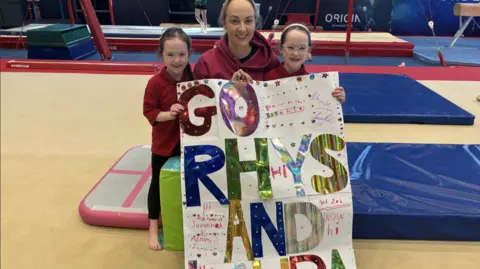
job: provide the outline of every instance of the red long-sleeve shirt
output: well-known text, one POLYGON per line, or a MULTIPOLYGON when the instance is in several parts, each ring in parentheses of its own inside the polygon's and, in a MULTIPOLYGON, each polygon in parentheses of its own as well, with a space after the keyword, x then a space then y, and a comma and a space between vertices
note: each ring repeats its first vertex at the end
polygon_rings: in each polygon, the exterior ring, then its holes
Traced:
POLYGON ((278 67, 270 71, 265 74, 264 79, 266 81, 270 80, 274 80, 284 78, 295 76, 299 76, 308 75, 309 73, 305 68, 304 64, 298 71, 290 75, 286 69, 285 70, 284 63, 281 63, 278 67))
POLYGON ((183 81, 188 81, 188 73, 185 71, 180 81, 176 81, 166 70, 165 65, 161 71, 152 77, 148 82, 145 90, 143 106, 143 114, 152 126, 152 153, 163 156, 171 156, 174 152, 176 146, 180 140, 180 127, 178 119, 161 122, 157 122, 156 119, 159 113, 170 111, 170 107, 178 101, 176 86, 177 83, 183 81))

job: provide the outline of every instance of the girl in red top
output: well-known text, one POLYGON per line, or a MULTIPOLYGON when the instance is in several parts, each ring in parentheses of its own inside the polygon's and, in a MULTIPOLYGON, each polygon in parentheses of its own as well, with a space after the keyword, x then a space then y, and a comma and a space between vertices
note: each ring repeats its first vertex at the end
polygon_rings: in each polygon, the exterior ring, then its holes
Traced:
POLYGON ((160 201, 159 178, 161 168, 170 157, 176 155, 180 155, 180 129, 178 116, 184 109, 181 105, 177 103, 177 97, 176 84, 180 82, 193 80, 193 74, 189 62, 189 58, 191 50, 191 40, 187 34, 180 28, 169 28, 161 36, 158 52, 158 56, 164 59, 164 65, 163 69, 149 80, 145 90, 143 106, 143 114, 152 126, 152 159, 151 161, 152 177, 148 195, 148 215, 150 220, 149 237, 149 248, 153 250, 161 250, 162 248, 158 240, 158 236, 160 212, 160 201))
POLYGON ((226 31, 225 36, 215 43, 215 47, 204 53, 199 59, 195 65, 194 69, 195 79, 202 79, 206 78, 215 79, 221 79, 230 80, 236 72, 235 78, 245 80, 262 80, 265 73, 272 69, 278 67, 280 63, 270 44, 264 36, 255 30, 261 23, 261 19, 256 11, 253 0, 226 0, 220 13, 219 20, 219 25, 222 25, 226 31), (248 79, 243 77, 248 73, 248 79))
MULTIPOLYGON (((301 24, 291 24, 283 30, 280 40, 280 50, 285 61, 276 68, 267 72, 264 78, 265 81, 279 79, 294 76, 300 76, 309 74, 305 68, 304 62, 311 57, 311 45, 312 45, 310 32, 307 27, 301 24)), ((338 99, 341 103, 345 103, 345 92, 343 87, 337 87, 332 93, 333 96, 338 99)))

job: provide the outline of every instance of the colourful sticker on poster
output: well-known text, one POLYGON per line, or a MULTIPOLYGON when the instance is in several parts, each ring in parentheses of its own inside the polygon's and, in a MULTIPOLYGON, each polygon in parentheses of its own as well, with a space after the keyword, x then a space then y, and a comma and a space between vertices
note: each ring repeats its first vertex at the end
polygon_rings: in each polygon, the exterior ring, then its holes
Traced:
POLYGON ((340 103, 330 94, 338 84, 338 73, 324 73, 249 84, 212 79, 193 83, 182 83, 178 85, 178 91, 186 109, 181 121, 182 150, 181 163, 185 252, 185 268, 200 269, 243 268, 296 269, 301 264, 311 264, 312 268, 326 269, 337 268, 356 269, 352 240, 352 197, 348 171, 347 154, 345 145, 343 113, 340 103))

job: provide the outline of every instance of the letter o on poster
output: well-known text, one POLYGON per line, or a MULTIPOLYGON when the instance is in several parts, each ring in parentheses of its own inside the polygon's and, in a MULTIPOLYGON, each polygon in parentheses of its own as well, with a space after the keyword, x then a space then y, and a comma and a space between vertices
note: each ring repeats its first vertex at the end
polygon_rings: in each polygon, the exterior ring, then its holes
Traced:
POLYGON ((219 104, 222 116, 223 119, 228 129, 236 135, 243 137, 248 136, 255 132, 259 124, 260 117, 259 112, 259 104, 257 96, 251 85, 240 82, 227 82, 222 88, 219 95, 219 104), (242 98, 246 103, 246 107, 240 106, 237 112, 237 102, 241 101, 242 98), (244 116, 239 115, 239 111, 243 112, 244 116))

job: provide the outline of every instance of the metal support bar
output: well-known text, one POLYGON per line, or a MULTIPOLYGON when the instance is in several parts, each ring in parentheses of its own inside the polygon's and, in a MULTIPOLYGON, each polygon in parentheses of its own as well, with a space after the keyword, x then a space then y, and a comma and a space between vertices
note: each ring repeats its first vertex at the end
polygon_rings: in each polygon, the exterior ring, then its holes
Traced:
POLYGON ((348 11, 347 28, 346 37, 345 56, 345 64, 348 64, 348 61, 350 56, 350 52, 351 34, 352 30, 353 26, 352 27, 353 21, 353 10, 354 0, 350 0, 349 2, 348 11))
POLYGON ((68 10, 70 22, 70 24, 74 25, 75 24, 75 20, 76 16, 73 11, 73 5, 72 0, 67 0, 68 10))
POLYGON ((463 33, 472 20, 473 18, 473 16, 472 16, 467 19, 467 20, 462 26, 456 33, 449 47, 453 47, 456 42, 461 35, 463 35, 463 33))

